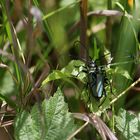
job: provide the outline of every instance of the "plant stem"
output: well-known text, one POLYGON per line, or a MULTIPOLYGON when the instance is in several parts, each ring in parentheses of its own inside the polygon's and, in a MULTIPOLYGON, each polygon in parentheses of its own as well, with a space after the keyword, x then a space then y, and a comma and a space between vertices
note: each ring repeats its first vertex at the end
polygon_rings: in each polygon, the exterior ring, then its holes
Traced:
MULTIPOLYGON (((86 35, 87 27, 87 10, 88 0, 81 0, 80 7, 80 39, 81 45, 82 45, 87 48, 87 33, 86 35)), ((85 58, 88 59, 88 49, 85 50, 83 47, 81 47, 80 52, 80 56, 81 58, 85 58)))
MULTIPOLYGON (((109 50, 110 49, 111 43, 112 29, 112 17, 107 17, 106 24, 106 46, 109 50)), ((107 6, 108 10, 111 10, 112 8, 112 0, 108 0, 108 2, 107 6)))

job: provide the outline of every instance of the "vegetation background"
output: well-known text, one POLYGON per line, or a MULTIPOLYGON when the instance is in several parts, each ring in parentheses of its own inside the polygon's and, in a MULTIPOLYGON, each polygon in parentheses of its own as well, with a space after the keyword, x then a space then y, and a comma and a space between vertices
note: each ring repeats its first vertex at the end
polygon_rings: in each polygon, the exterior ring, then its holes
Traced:
MULTIPOLYGON (((140 37, 140 0, 104 0, 100 1, 92 0, 36 0, 1 0, 0 3, 0 127, 0 140, 72 140, 70 139, 92 140, 108 139, 113 140, 140 140, 140 83, 139 61, 140 37), (96 96, 103 95, 97 99, 93 91, 89 88, 88 75, 84 70, 85 67, 90 69, 95 67, 88 67, 89 62, 97 63, 97 68, 103 68, 106 74, 106 78, 101 72, 102 77, 108 79, 108 84, 102 81, 101 85, 106 93, 102 92, 98 92, 96 96)), ((92 82, 97 83, 96 77, 92 82)))

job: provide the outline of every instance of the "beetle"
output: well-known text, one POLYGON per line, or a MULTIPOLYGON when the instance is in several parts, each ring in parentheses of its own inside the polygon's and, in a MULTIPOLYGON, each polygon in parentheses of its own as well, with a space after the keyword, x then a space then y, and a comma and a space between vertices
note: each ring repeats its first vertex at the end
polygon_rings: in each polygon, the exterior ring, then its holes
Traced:
POLYGON ((102 99, 103 94, 106 98, 107 93, 106 95, 106 89, 105 89, 108 84, 110 87, 111 93, 112 91, 111 84, 107 76, 105 68, 97 65, 96 63, 96 59, 95 61, 90 61, 84 68, 83 72, 87 73, 88 81, 88 83, 87 84, 91 92, 92 96, 96 98, 98 101, 101 97, 102 99))
POLYGON ((88 67, 90 68, 88 72, 89 84, 90 89, 94 97, 98 99, 99 98, 101 98, 104 94, 106 97, 106 93, 105 86, 107 83, 108 78, 107 78, 105 70, 100 67, 95 67, 95 70, 94 67, 88 67))
MULTIPOLYGON (((97 63, 98 60, 96 59, 97 60, 92 60, 89 56, 89 60, 88 61, 83 59, 82 59, 85 63, 84 69, 81 71, 84 72, 87 74, 88 79, 87 86, 88 86, 90 91, 92 95, 95 99, 100 100, 100 97, 101 99, 104 94, 105 98, 107 94, 106 93, 106 89, 105 89, 108 84, 110 87, 111 93, 112 91, 111 84, 107 76, 106 71, 104 67, 105 66, 98 66, 97 63)), ((79 45, 81 45, 80 41, 76 41, 74 45, 77 46, 79 42, 79 45)), ((84 46, 83 47, 86 49, 84 46)))
MULTIPOLYGON (((103 98, 104 100, 101 100, 101 102, 98 107, 102 105, 104 102, 105 101, 107 94, 107 88, 109 88, 111 94, 112 93, 113 95, 112 88, 112 84, 108 78, 107 76, 106 69, 108 66, 108 65, 114 67, 112 66, 122 65, 122 66, 127 64, 130 63, 134 63, 136 64, 138 60, 137 55, 136 56, 136 57, 131 54, 126 56, 125 57, 128 58, 132 58, 135 60, 128 60, 126 61, 122 60, 116 63, 111 64, 112 59, 113 58, 109 57, 109 63, 108 61, 107 65, 102 65, 103 66, 98 65, 97 61, 99 61, 99 59, 93 60, 89 56, 88 58, 87 56, 88 60, 86 60, 82 58, 81 61, 82 59, 85 63, 84 69, 82 71, 86 73, 88 78, 87 83, 88 89, 89 87, 90 95, 88 95, 89 99, 91 98, 89 97, 94 97, 96 99, 100 101, 100 99, 104 96, 105 98, 103 98)), ((74 44, 75 46, 79 45, 87 50, 88 49, 86 47, 82 45, 80 41, 76 41, 74 44)), ((123 73, 122 73, 123 77, 124 76, 123 73)), ((110 54, 109 52, 107 55, 110 54)), ((100 56, 102 57, 106 56, 104 55, 105 56, 100 56)), ((89 51, 85 51, 87 52, 89 51)), ((123 57, 124 59, 124 55, 123 57)), ((114 96, 116 96, 115 94, 114 96)))

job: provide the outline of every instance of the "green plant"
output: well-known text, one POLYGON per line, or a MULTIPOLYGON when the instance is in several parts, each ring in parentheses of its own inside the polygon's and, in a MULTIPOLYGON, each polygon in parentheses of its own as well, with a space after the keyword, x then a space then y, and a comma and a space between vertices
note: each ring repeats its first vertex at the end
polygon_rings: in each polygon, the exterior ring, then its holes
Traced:
MULTIPOLYGON (((29 139, 34 140, 55 140, 62 139, 66 140, 75 139, 82 139, 87 140, 94 139, 111 139, 115 140, 120 139, 139 140, 139 104, 140 98, 138 86, 140 79, 136 73, 139 63, 139 10, 139 1, 124 1, 118 0, 114 1, 110 0, 103 1, 85 0, 80 0, 69 2, 65 0, 55 1, 50 0, 46 1, 32 0, 34 1, 20 1, 1 0, 0 3, 0 91, 0 103, 1 107, 0 114, 1 121, 0 123, 2 128, 5 129, 10 139, 23 140, 29 139), (89 88, 89 77, 85 71, 90 61, 96 62, 99 68, 104 68, 109 82, 104 88, 106 92, 106 97, 105 94, 97 100, 89 88), (78 39, 81 43, 79 46, 73 45, 78 39), (14 131, 14 135, 9 131, 7 126, 11 126, 11 131, 14 131)), ((94 77, 96 82, 97 70, 94 77)))

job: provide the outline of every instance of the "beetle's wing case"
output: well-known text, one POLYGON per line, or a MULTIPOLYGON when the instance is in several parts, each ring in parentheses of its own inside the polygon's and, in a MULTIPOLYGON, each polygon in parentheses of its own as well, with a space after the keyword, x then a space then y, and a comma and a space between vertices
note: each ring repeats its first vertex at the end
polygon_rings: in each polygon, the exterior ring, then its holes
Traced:
POLYGON ((101 69, 97 67, 96 70, 94 66, 94 69, 93 67, 91 71, 90 69, 89 76, 89 86, 92 93, 94 97, 99 98, 101 98, 103 94, 104 86, 104 74, 103 74, 101 69))
POLYGON ((101 98, 103 94, 104 82, 104 75, 103 77, 102 73, 98 73, 97 76, 96 82, 97 80, 96 85, 96 93, 98 98, 101 98))

